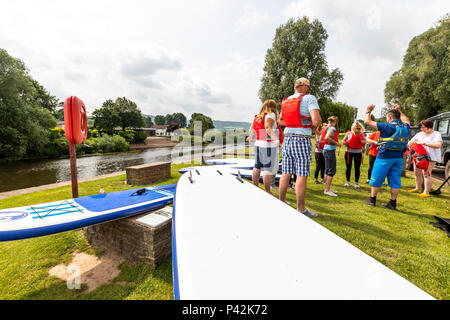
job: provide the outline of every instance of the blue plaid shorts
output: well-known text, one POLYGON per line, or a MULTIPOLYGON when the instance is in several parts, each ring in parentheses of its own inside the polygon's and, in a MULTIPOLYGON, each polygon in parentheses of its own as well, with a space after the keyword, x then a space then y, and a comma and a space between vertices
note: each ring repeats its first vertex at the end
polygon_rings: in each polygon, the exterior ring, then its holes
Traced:
POLYGON ((310 167, 312 159, 312 148, 311 139, 307 137, 286 136, 282 148, 282 173, 287 174, 295 174, 298 176, 310 176, 310 167))

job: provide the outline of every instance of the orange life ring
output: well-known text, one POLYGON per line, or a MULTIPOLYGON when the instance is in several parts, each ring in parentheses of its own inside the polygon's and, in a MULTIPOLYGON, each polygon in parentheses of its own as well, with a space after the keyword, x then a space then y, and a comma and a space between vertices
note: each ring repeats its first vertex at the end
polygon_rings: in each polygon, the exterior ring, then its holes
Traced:
POLYGON ((75 144, 81 144, 86 140, 87 136, 87 122, 86 109, 84 104, 81 99, 80 99, 75 96, 72 96, 67 98, 64 104, 64 110, 65 132, 66 137, 70 143, 75 144))

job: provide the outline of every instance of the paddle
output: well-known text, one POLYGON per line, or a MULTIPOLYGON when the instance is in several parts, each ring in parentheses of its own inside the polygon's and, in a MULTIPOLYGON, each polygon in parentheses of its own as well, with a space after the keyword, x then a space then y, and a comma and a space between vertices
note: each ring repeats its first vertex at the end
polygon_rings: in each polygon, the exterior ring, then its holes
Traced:
POLYGON ((437 190, 432 191, 429 193, 433 195, 437 195, 441 194, 441 193, 440 189, 449 181, 450 177, 450 174, 446 179, 440 186, 437 190))

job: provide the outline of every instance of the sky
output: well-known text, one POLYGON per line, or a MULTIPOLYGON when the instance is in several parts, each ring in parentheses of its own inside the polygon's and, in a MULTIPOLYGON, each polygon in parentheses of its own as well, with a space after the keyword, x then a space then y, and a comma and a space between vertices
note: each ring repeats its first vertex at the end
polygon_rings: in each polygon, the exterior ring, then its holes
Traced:
POLYGON ((411 39, 432 27, 450 10, 450 0, 409 1, 403 0, 352 1, 346 0, 255 1, 177 0, 168 1, 118 0, 66 0, 62 1, 48 0, 0 0, 0 47, 25 63, 31 75, 53 95, 62 101, 73 94, 83 100, 89 113, 100 107, 105 100, 125 97, 135 102, 144 114, 154 115, 181 112, 189 118, 193 112, 203 113, 214 120, 243 121, 250 122, 261 106, 258 96, 266 53, 271 46, 277 28, 286 23, 289 18, 300 18, 304 16, 321 21, 328 33, 325 52, 329 69, 339 68, 345 77, 335 100, 359 108, 358 119, 363 118, 366 105, 376 104, 375 115, 379 115, 384 105, 384 88, 392 73, 401 68, 402 60, 411 39))

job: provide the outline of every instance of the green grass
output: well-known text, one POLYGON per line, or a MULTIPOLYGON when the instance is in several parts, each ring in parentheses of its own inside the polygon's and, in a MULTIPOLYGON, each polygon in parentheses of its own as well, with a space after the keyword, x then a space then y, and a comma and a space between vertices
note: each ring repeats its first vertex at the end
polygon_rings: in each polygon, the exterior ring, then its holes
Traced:
MULTIPOLYGON (((450 243, 446 233, 428 224, 434 220, 433 215, 450 218, 449 211, 449 188, 444 186, 442 195, 424 199, 405 191, 414 187, 413 173, 408 172, 398 199, 398 211, 390 211, 380 206, 381 202, 389 200, 389 189, 385 187, 381 189, 377 199, 378 207, 368 207, 363 204, 369 193, 369 186, 363 184, 367 175, 368 158, 364 159, 361 178, 362 189, 344 188, 345 178, 345 164, 342 151, 338 161, 338 173, 333 181, 333 188, 339 191, 339 198, 333 198, 323 195, 323 185, 314 185, 312 177, 308 179, 306 206, 320 215, 314 220, 337 234, 438 299, 450 299, 450 243)), ((120 265, 121 273, 111 283, 104 285, 89 293, 82 290, 68 290, 65 281, 48 275, 48 270, 57 264, 70 262, 73 251, 82 251, 99 255, 86 241, 81 231, 73 231, 54 235, 17 241, 0 243, 0 299, 173 299, 172 267, 170 258, 154 271, 149 265, 126 262, 120 265)), ((0 200, 0 208, 14 207, 71 198, 71 187, 67 186, 0 200)), ((80 196, 97 194, 101 185, 109 192, 135 188, 124 183, 125 175, 83 183, 79 185, 80 196)), ((158 184, 176 183, 180 175, 177 170, 193 164, 172 165, 172 177, 158 184)), ((293 191, 288 191, 287 200, 295 207, 295 195, 293 191)), ((435 182, 435 188, 441 183, 435 182)), ((312 173, 315 164, 313 160, 312 173)))

